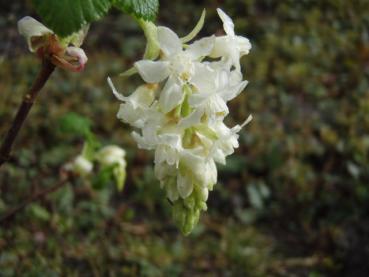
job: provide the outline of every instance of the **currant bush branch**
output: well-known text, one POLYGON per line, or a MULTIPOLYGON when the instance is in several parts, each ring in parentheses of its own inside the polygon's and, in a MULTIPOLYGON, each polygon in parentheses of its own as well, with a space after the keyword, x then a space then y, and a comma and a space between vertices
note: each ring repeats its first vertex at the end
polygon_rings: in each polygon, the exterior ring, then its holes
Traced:
POLYGON ((39 73, 28 92, 25 95, 21 104, 18 109, 17 113, 12 123, 10 128, 6 134, 0 148, 0 166, 9 160, 12 147, 17 136, 35 101, 39 93, 46 83, 55 69, 55 65, 50 62, 48 58, 44 58, 39 73))

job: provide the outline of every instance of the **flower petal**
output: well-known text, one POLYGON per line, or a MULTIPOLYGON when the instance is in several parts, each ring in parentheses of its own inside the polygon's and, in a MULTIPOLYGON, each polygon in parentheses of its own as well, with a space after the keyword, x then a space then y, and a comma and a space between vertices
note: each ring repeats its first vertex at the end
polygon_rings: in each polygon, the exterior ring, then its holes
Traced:
POLYGON ((206 93, 214 91, 216 88, 216 82, 215 82, 217 74, 215 70, 214 70, 209 66, 202 64, 196 64, 194 74, 191 80, 191 84, 193 84, 198 92, 201 93, 206 93))
POLYGON ((160 95, 159 102, 159 104, 162 109, 163 113, 167 113, 170 111, 182 102, 184 98, 184 94, 181 87, 171 78, 167 81, 167 82, 162 91, 160 95))
POLYGON ((160 143, 164 144, 171 147, 171 148, 180 150, 182 144, 181 143, 181 137, 179 134, 173 133, 167 133, 159 135, 160 143))
POLYGON ((223 27, 227 35, 234 36, 234 24, 232 20, 224 11, 219 8, 217 8, 217 10, 218 14, 221 19, 223 23, 223 27))
POLYGON ((248 83, 249 82, 245 80, 234 86, 226 88, 220 93, 220 95, 225 102, 226 100, 226 102, 231 100, 238 96, 244 89, 248 83))
POLYGON ((189 98, 189 103, 191 107, 196 107, 196 108, 205 104, 205 102, 213 95, 211 92, 205 93, 205 92, 203 93, 196 93, 192 94, 189 98))
POLYGON ((178 53, 182 51, 182 43, 178 36, 170 29, 169 28, 161 26, 157 28, 158 39, 160 46, 160 48, 163 52, 165 56, 169 56, 178 53))
POLYGON ((178 190, 177 189, 176 178, 174 177, 175 178, 171 177, 173 178, 168 178, 168 180, 165 185, 166 187, 167 193, 167 197, 168 197, 170 201, 174 202, 175 201, 179 198, 178 190))
POLYGON ((122 121, 136 127, 142 127, 144 120, 144 118, 142 118, 142 111, 139 109, 135 109, 130 101, 126 103, 120 104, 119 110, 117 114, 117 118, 122 121))
POLYGON ((126 153, 125 150, 115 145, 107 145, 98 151, 96 158, 102 165, 110 165, 117 164, 126 165, 125 157, 126 153))
POLYGON ((138 71, 143 80, 148 83, 158 83, 162 81, 166 78, 168 77, 169 73, 169 63, 165 61, 156 61, 146 60, 142 60, 137 62, 134 64, 135 67, 138 71))
POLYGON ((216 165, 214 161, 215 160, 210 159, 206 164, 206 184, 207 186, 211 184, 212 185, 217 183, 217 170, 216 165))
POLYGON ((45 42, 44 39, 45 36, 53 34, 53 31, 52 31, 46 27, 41 23, 33 18, 29 16, 25 16, 27 17, 24 17, 18 21, 18 29, 19 33, 25 37, 30 51, 33 52, 37 51, 38 48, 45 42))
POLYGON ((179 173, 177 176, 177 187, 179 195, 184 199, 186 198, 192 193, 193 189, 193 184, 191 179, 186 176, 183 176, 183 175, 179 173))
POLYGON ((209 114, 220 114, 224 117, 225 116, 230 112, 226 103, 221 97, 220 95, 216 94, 214 94, 209 100, 209 106, 208 111, 209 109, 209 114))
POLYGON ((178 127, 181 128, 185 129, 195 125, 201 122, 201 118, 203 114, 203 110, 199 108, 198 108, 186 117, 181 119, 178 124, 178 127))
POLYGON ((246 38, 241 36, 237 36, 236 38, 236 42, 239 49, 240 54, 241 58, 243 55, 247 55, 252 47, 250 42, 249 39, 246 38))
POLYGON ((84 69, 86 62, 87 64, 88 59, 83 49, 77 47, 71 46, 70 46, 66 48, 66 53, 65 51, 66 57, 66 58, 72 62, 73 60, 77 60, 76 71, 81 71, 84 69))
POLYGON ((186 50, 186 53, 189 53, 192 57, 195 60, 201 57, 203 57, 208 56, 211 52, 214 46, 215 38, 215 36, 210 36, 212 37, 206 37, 196 41, 190 45, 189 46, 186 50))
POLYGON ((229 52, 231 51, 230 44, 231 43, 229 37, 227 36, 217 36, 215 39, 214 46, 209 56, 212 58, 227 57, 229 56, 229 52))
POLYGON ((123 101, 127 101, 128 99, 128 97, 126 97, 117 91, 110 77, 108 77, 107 80, 110 87, 114 95, 118 100, 123 101))

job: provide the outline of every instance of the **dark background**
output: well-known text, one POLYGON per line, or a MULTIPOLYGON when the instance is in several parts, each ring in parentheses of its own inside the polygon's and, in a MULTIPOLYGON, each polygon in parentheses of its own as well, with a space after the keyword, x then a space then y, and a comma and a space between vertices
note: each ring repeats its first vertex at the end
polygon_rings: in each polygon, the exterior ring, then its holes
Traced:
MULTIPOLYGON (((98 189, 85 180, 76 180, 18 213, 14 219, 0 225, 0 276, 310 276, 369 276, 369 163, 368 159, 369 141, 369 1, 328 0, 324 1, 231 0, 227 1, 162 1, 158 22, 184 35, 193 28, 204 7, 208 11, 202 35, 222 32, 222 25, 215 12, 216 7, 221 7, 234 19, 237 33, 249 37, 253 47, 249 55, 242 59, 244 74, 249 83, 244 93, 230 103, 231 115, 226 119, 229 126, 240 123, 251 113, 255 119, 241 132, 239 149, 227 161, 227 167, 220 167, 219 182, 209 197, 209 209, 201 218, 199 225, 189 237, 182 236, 172 222, 168 203, 152 171, 152 153, 138 150, 129 133, 130 129, 115 118, 119 103, 113 98, 106 82, 106 76, 115 76, 141 57, 144 49, 144 37, 132 19, 115 11, 92 26, 84 47, 89 57, 88 67, 82 74, 56 71, 41 94, 17 140, 13 160, 0 170, 0 215, 40 189, 53 185, 58 181, 60 168, 81 151, 82 138, 59 131, 58 122, 66 114, 74 112, 91 120, 94 132, 104 144, 115 143, 125 148, 128 154, 127 183, 123 192, 118 192, 112 183, 98 189)), ((39 69, 39 61, 27 51, 25 40, 17 34, 16 21, 24 15, 35 15, 28 1, 0 1, 0 135, 7 130, 24 93, 39 69)), ((115 78, 119 90, 129 93, 137 83, 136 79, 125 81, 115 78)))

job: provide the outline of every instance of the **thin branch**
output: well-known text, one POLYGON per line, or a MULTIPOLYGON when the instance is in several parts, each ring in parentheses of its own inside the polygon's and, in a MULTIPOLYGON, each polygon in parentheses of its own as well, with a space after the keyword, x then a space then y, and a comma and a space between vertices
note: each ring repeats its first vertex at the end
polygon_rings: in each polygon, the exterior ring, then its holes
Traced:
POLYGON ((12 219, 16 214, 22 210, 27 206, 30 204, 59 189, 68 183, 71 179, 71 175, 68 175, 65 177, 53 186, 40 191, 32 195, 22 203, 21 204, 5 213, 5 215, 0 218, 0 224, 1 224, 12 219))
POLYGON ((23 101, 19 108, 10 128, 6 135, 4 140, 0 148, 0 166, 9 160, 12 146, 17 136, 19 131, 28 115, 31 108, 38 94, 45 84, 51 75, 55 68, 55 67, 49 60, 45 58, 42 62, 42 66, 38 75, 31 87, 24 97, 23 101))

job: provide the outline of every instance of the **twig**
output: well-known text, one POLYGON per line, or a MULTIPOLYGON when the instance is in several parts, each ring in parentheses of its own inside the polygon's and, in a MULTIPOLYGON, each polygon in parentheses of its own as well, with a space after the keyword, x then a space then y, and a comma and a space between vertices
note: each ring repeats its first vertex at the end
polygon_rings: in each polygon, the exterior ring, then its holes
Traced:
POLYGON ((21 204, 5 213, 5 215, 0 218, 0 223, 2 223, 11 219, 20 211, 33 202, 34 202, 47 195, 57 190, 67 184, 71 179, 71 175, 66 175, 66 177, 65 177, 53 186, 40 191, 32 195, 26 200, 22 203, 21 204))
POLYGON ((0 166, 9 160, 12 146, 16 138, 18 133, 24 122, 39 92, 43 87, 47 81, 54 70, 55 66, 46 58, 42 62, 42 66, 40 71, 38 75, 27 94, 25 95, 21 105, 20 106, 9 130, 6 135, 4 140, 0 148, 0 166))

